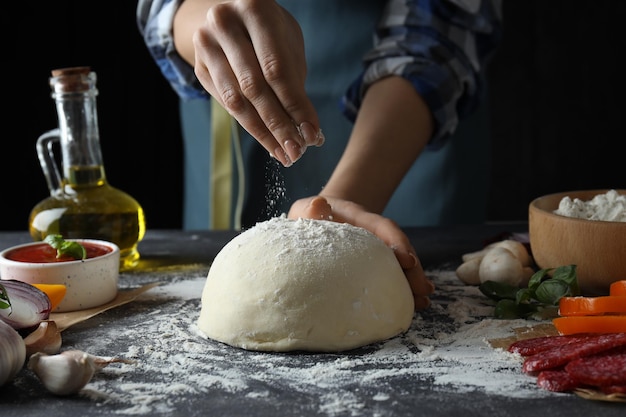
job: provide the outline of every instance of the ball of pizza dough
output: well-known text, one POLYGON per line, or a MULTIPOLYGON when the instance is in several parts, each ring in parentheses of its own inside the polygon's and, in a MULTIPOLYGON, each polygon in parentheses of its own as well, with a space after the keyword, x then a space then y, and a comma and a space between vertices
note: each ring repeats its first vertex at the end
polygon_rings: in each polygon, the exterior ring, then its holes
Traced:
POLYGON ((233 346, 249 350, 282 352, 299 350, 322 352, 335 352, 353 349, 390 338, 406 331, 411 323, 414 311, 414 301, 408 282, 393 252, 383 241, 364 229, 345 224, 321 220, 298 219, 294 221, 283 216, 259 223, 235 237, 217 254, 210 268, 202 294, 200 315, 197 324, 200 331, 210 338, 233 346))

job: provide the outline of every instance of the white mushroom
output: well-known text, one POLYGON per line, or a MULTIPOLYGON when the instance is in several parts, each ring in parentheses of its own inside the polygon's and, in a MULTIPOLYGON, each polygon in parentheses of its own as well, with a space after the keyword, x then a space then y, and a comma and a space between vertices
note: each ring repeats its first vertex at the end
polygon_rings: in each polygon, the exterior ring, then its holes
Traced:
POLYGON ((483 255, 474 257, 461 264, 456 270, 457 277, 466 284, 471 285, 478 285, 481 283, 479 273, 479 268, 483 255))
POLYGON ((503 247, 495 247, 489 251, 482 259, 479 268, 479 275, 481 283, 488 281, 507 283, 511 285, 520 287, 527 286, 528 282, 534 271, 532 268, 523 265, 519 258, 512 252, 508 249, 503 247))
POLYGON ((532 259, 526 248, 523 243, 513 240, 508 239, 498 242, 494 245, 494 248, 505 248, 512 252, 516 258, 520 261, 523 266, 530 266, 532 263, 532 259))
POLYGON ((473 259, 482 259, 487 252, 500 242, 496 242, 490 244, 486 246, 481 250, 469 253, 462 255, 462 258, 463 262, 467 262, 473 259))
POLYGON ((508 283, 515 286, 527 286, 528 282, 534 271, 531 266, 533 262, 531 257, 526 248, 521 242, 513 240, 503 240, 489 245, 479 251, 469 253, 462 256, 463 262, 456 270, 456 274, 460 280, 469 285, 478 285, 483 282, 488 281, 494 281, 508 283))

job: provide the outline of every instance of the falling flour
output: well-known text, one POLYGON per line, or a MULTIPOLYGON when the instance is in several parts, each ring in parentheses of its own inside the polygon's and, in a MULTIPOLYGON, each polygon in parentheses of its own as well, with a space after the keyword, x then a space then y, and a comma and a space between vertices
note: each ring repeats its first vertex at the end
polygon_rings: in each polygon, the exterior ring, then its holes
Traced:
POLYGON ((286 193, 285 181, 280 169, 279 162, 271 158, 266 164, 265 169, 265 198, 266 202, 265 211, 265 218, 272 218, 282 214, 283 206, 287 202, 286 193))
POLYGON ((426 386, 429 390, 454 393, 481 392, 490 395, 534 399, 556 394, 537 388, 535 379, 521 373, 521 357, 490 346, 489 340, 511 336, 513 329, 533 324, 523 320, 492 320, 493 308, 477 288, 460 282, 453 271, 428 271, 438 288, 429 310, 416 314, 410 329, 404 335, 354 351, 340 354, 287 354, 254 352, 238 349, 205 338, 195 329, 206 270, 187 276, 168 277, 167 284, 151 289, 132 303, 100 316, 100 322, 87 322, 66 331, 63 349, 78 348, 102 356, 114 356, 134 360, 136 364, 112 364, 98 373, 79 395, 94 402, 105 404, 121 415, 153 415, 175 411, 193 396, 205 396, 212 399, 233 398, 240 402, 270 402, 284 393, 303 402, 307 401, 315 414, 324 416, 357 415, 364 406, 364 402, 390 404, 397 392, 409 386, 426 386))

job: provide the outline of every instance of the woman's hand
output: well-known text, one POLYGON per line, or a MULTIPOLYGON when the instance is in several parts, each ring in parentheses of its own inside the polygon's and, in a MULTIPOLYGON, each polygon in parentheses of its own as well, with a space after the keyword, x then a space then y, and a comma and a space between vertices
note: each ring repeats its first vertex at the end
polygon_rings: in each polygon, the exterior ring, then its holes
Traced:
POLYGON ((391 220, 380 215, 366 211, 363 207, 349 201, 326 197, 316 196, 298 200, 292 205, 288 215, 289 219, 304 218, 317 219, 349 223, 355 226, 363 227, 376 235, 394 250, 395 255, 404 271, 414 296, 416 310, 426 309, 430 304, 429 296, 434 292, 434 286, 431 281, 427 279, 417 256, 406 234, 391 220))
POLYGON ((196 76, 204 87, 265 149, 285 166, 289 166, 300 158, 308 146, 322 146, 324 139, 320 129, 317 114, 305 91, 306 65, 303 35, 299 24, 288 12, 273 0, 235 0, 227 1, 205 0, 186 0, 181 5, 174 23, 174 32, 177 49, 185 59, 194 66, 196 76))

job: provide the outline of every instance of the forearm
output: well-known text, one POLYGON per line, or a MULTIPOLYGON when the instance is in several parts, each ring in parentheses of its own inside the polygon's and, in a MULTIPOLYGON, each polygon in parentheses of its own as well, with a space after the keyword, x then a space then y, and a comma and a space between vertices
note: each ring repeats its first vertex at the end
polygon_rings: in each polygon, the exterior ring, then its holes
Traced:
POLYGON ((176 13, 173 24, 173 29, 174 41, 176 49, 183 59, 193 66, 195 61, 195 53, 193 43, 193 37, 196 30, 203 25, 206 20, 207 12, 210 7, 218 3, 224 3, 224 0, 184 0, 179 7, 176 13))
POLYGON ((319 195, 338 198, 356 202, 372 212, 381 213, 404 176, 425 146, 433 133, 433 120, 429 109, 407 80, 392 75, 377 82, 368 89, 357 117, 354 128, 344 154, 329 181, 319 195))
POLYGON ((419 1, 387 0, 387 6, 376 28, 374 48, 364 55, 365 72, 349 88, 344 105, 344 113, 351 119, 355 118, 363 100, 362 91, 382 79, 392 75, 401 76, 411 81, 415 89, 426 101, 435 121, 435 129, 429 141, 429 149, 435 149, 443 145, 456 129, 458 123, 476 109, 484 96, 484 67, 501 39, 501 0, 479 0, 470 2, 429 0, 419 1))

